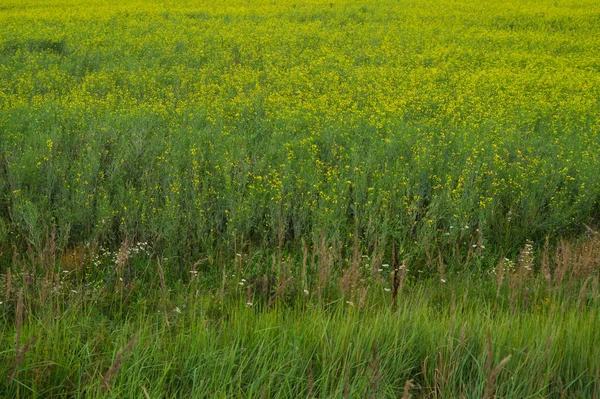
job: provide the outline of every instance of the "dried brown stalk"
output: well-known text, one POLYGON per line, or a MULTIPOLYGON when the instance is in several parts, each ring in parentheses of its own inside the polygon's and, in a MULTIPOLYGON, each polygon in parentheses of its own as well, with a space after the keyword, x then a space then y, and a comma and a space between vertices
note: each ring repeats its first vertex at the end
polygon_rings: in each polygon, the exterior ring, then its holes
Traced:
POLYGON ((378 357, 376 343, 374 340, 372 347, 372 352, 373 358, 369 365, 370 374, 369 379, 371 391, 370 398, 376 398, 379 390, 379 385, 381 380, 383 376, 380 369, 380 361, 378 357))
POLYGON ((36 335, 30 340, 19 350, 12 369, 11 370, 9 374, 9 377, 11 380, 15 378, 18 373, 18 368, 19 366, 22 362, 26 353, 30 350, 31 346, 32 345, 37 341, 38 337, 38 335, 36 335))
POLYGON ((131 354, 131 350, 137 341, 139 334, 139 332, 134 335, 134 336, 127 344, 125 347, 118 352, 114 361, 103 377, 102 384, 106 389, 110 389, 110 381, 115 374, 119 371, 124 361, 128 359, 131 354))
POLYGON ((310 399, 313 398, 314 394, 313 392, 314 388, 314 373, 313 371, 312 360, 309 365, 308 387, 308 396, 306 396, 310 399))
POLYGON ((7 304, 10 300, 11 293, 12 289, 12 281, 11 270, 12 269, 8 268, 6 274, 6 281, 5 300, 7 304))
POLYGON ((23 300, 23 290, 22 287, 19 291, 18 296, 16 312, 16 330, 15 345, 15 349, 18 353, 19 350, 21 333, 23 321, 23 313, 24 309, 23 300))
POLYGON ((491 336, 491 331, 488 327, 487 348, 487 354, 485 366, 485 370, 487 375, 487 380, 483 398, 486 399, 491 399, 495 397, 495 381, 502 368, 506 365, 511 358, 511 355, 504 358, 496 367, 492 369, 493 365, 493 352, 491 336))
POLYGON ((395 310, 397 309, 397 297, 399 289, 400 281, 399 274, 399 270, 397 256, 397 249, 396 244, 393 244, 392 249, 392 265, 394 272, 393 272, 392 295, 392 309, 395 310))
POLYGON ((403 394, 402 399, 410 399, 411 395, 410 394, 410 390, 413 386, 412 380, 408 380, 405 384, 403 394))

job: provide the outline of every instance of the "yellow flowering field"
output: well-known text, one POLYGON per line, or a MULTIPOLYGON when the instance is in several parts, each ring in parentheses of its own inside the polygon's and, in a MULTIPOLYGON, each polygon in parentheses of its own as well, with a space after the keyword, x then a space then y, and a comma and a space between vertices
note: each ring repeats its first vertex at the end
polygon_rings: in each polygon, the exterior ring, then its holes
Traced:
POLYGON ((0 252, 8 259, 15 248, 42 247, 52 233, 62 249, 93 242, 116 247, 126 238, 151 242, 159 252, 189 260, 216 249, 251 245, 292 249, 318 243, 322 237, 341 248, 352 245, 356 234, 362 248, 386 247, 395 242, 407 257, 423 260, 434 251, 451 260, 475 247, 496 253, 516 253, 528 239, 541 246, 544 240, 583 233, 585 224, 596 225, 600 217, 600 3, 592 0, 521 1, 261 0, 206 1, 0 0, 0 252))

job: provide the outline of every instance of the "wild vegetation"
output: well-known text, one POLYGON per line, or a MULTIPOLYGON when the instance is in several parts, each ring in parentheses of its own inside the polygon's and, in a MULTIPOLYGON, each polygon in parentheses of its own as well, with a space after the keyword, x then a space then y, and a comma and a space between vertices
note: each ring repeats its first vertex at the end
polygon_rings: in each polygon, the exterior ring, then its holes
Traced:
POLYGON ((0 396, 15 397, 497 397, 599 397, 600 315, 599 299, 600 261, 600 59, 600 3, 590 0, 522 1, 262 0, 204 1, 0 0, 0 379, 0 396))

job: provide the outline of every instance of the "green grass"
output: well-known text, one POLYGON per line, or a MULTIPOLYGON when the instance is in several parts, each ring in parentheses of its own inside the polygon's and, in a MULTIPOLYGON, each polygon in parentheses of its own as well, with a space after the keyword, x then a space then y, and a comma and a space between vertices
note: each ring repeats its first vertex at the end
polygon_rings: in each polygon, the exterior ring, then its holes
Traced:
MULTIPOLYGON (((291 307, 279 301, 269 308, 262 304, 247 305, 244 293, 228 292, 223 302, 219 294, 198 286, 181 287, 166 297, 138 295, 125 314, 118 306, 107 307, 74 294, 40 303, 33 302, 33 294, 26 299, 21 345, 33 337, 37 338, 25 355, 16 378, 1 385, 0 394, 6 397, 127 397, 143 397, 143 388, 153 397, 308 397, 310 392, 316 397, 402 397, 406 381, 412 381, 411 393, 416 397, 482 397, 492 370, 502 359, 511 356, 496 378, 493 391, 499 397, 591 397, 598 394, 600 323, 597 286, 594 299, 583 306, 577 305, 578 289, 549 288, 539 280, 531 280, 529 296, 510 304, 508 291, 496 296, 496 287, 491 277, 472 279, 456 275, 445 283, 430 281, 407 287, 400 293, 398 310, 391 310, 388 293, 379 288, 371 292, 364 303, 351 305, 342 297, 331 302, 320 300, 315 293, 298 295, 291 307), (135 338, 120 367, 104 386, 104 378, 120 350, 135 338)), ((8 375, 15 362, 15 327, 5 315, 0 337, 1 375, 8 375)))

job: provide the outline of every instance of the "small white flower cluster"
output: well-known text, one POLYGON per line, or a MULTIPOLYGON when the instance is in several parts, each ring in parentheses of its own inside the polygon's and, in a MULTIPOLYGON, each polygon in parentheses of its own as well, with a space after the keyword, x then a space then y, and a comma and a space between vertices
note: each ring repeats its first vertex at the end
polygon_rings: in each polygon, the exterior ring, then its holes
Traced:
POLYGON ((519 265, 523 266, 527 271, 532 271, 533 263, 534 258, 533 257, 534 248, 533 247, 533 242, 527 240, 526 243, 521 251, 519 258, 519 265))
POLYGON ((500 266, 500 264, 493 268, 488 273, 492 275, 497 275, 500 271, 504 274, 510 273, 514 273, 516 269, 515 264, 515 262, 510 260, 507 258, 505 258, 502 263, 500 266))
POLYGON ((139 242, 130 248, 128 248, 128 255, 132 255, 132 254, 136 255, 138 254, 149 255, 148 247, 148 243, 146 242, 139 242))
MULTIPOLYGON (((92 260, 93 265, 97 267, 99 267, 100 266, 102 262, 101 263, 101 258, 99 254, 94 254, 92 260)), ((103 250, 101 247, 101 251, 103 250)))
MULTIPOLYGON (((94 255, 92 259, 93 265, 97 267, 99 266, 105 261, 112 264, 117 265, 119 261, 119 255, 120 251, 111 251, 101 247, 99 253, 94 255)), ((132 256, 142 255, 149 256, 150 254, 148 243, 144 241, 145 242, 139 242, 132 246, 126 249, 126 257, 128 258, 132 256)))

